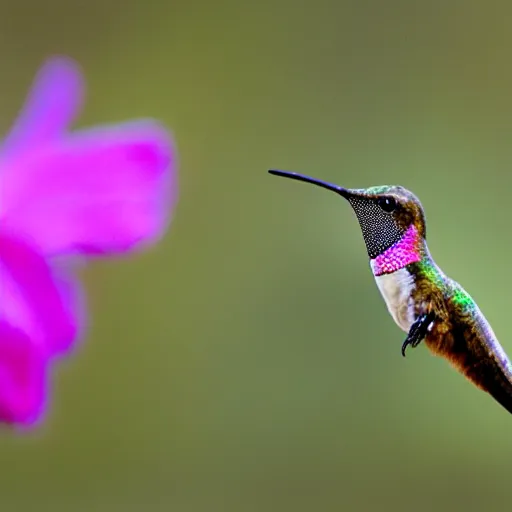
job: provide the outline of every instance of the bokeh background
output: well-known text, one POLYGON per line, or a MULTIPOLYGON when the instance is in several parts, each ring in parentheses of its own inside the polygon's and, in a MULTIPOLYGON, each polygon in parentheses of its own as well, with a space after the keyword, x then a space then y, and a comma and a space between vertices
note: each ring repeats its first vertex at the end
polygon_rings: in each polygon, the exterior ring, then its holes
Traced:
POLYGON ((79 126, 150 116, 159 118, 173 129, 179 150, 180 200, 170 231, 158 247, 129 259, 94 262, 83 273, 90 309, 89 331, 79 350, 55 371, 53 404, 45 425, 21 436, 4 429, 0 436, 0 505, 2 511, 196 512, 311 511, 398 511, 509 510, 512 496, 512 424, 509 414, 422 346, 401 358, 402 332, 394 325, 373 282, 359 228, 348 205, 332 193, 265 174, 269 167, 299 170, 350 187, 400 183, 419 195, 427 212, 430 249, 440 266, 472 294, 512 356, 511 294, 512 76, 512 6, 502 2, 370 0, 269 1, 2 0, 0 4, 0 129, 5 133, 22 103, 37 68, 47 56, 57 53, 72 56, 82 65, 88 82, 88 98, 79 126))

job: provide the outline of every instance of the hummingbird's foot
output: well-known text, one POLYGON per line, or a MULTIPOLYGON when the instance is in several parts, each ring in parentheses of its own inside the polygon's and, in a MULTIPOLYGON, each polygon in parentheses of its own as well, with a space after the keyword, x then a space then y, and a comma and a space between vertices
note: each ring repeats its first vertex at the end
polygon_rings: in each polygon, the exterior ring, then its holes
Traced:
POLYGON ((405 356, 406 349, 410 344, 414 349, 418 346, 425 337, 428 331, 428 329, 434 318, 434 316, 431 312, 420 316, 411 326, 407 337, 402 346, 401 351, 404 358, 405 356))

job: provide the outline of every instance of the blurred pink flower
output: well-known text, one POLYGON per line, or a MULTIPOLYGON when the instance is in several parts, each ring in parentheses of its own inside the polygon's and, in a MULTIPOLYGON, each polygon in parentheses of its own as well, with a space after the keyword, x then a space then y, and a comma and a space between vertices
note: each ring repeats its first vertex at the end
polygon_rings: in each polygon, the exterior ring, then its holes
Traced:
POLYGON ((80 293, 77 281, 57 265, 57 257, 71 255, 105 255, 123 253, 156 241, 164 232, 176 198, 176 179, 171 138, 165 129, 152 120, 112 125, 69 133, 68 128, 80 109, 83 89, 81 73, 72 60, 54 57, 45 63, 37 76, 26 104, 0 151, 0 421, 28 425, 39 419, 45 408, 48 367, 54 358, 69 351, 77 337, 82 323, 80 293))

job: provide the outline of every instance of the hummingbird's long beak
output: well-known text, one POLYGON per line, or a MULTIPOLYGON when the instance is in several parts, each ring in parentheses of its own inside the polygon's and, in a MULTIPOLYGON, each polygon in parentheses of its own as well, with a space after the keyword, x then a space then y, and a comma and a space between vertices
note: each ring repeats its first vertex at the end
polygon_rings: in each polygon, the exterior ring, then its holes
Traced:
POLYGON ((309 183, 322 187, 335 192, 347 199, 351 195, 350 191, 344 188, 337 185, 301 174, 294 172, 285 171, 279 170, 269 170, 268 172, 271 174, 309 183))

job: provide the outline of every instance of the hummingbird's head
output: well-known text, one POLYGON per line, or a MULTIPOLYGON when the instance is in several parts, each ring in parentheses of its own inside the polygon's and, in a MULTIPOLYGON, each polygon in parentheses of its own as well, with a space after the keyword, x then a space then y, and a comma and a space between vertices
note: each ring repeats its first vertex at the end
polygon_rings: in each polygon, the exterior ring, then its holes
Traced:
POLYGON ((413 232, 417 242, 426 238, 425 216, 420 201, 413 193, 401 186, 377 186, 364 189, 348 189, 338 192, 346 198, 352 207, 358 219, 366 246, 369 257, 374 259, 402 240, 413 232))
POLYGON ((388 253, 391 248, 397 246, 403 253, 404 247, 408 255, 404 260, 419 260, 420 246, 426 235, 424 212, 420 202, 416 196, 406 189, 400 186, 381 186, 364 189, 346 189, 336 185, 299 174, 285 171, 270 170, 269 173, 315 184, 333 191, 345 198, 351 205, 358 219, 369 256, 371 260, 388 253))

